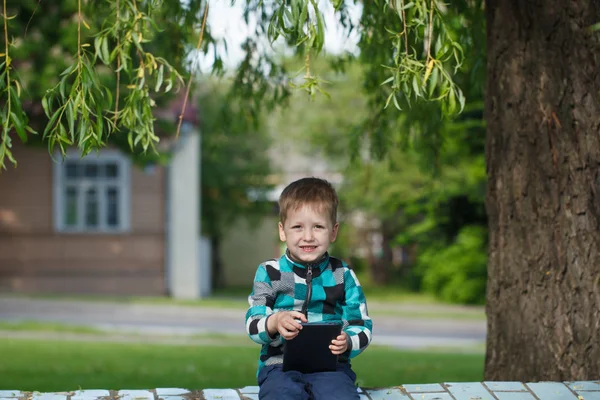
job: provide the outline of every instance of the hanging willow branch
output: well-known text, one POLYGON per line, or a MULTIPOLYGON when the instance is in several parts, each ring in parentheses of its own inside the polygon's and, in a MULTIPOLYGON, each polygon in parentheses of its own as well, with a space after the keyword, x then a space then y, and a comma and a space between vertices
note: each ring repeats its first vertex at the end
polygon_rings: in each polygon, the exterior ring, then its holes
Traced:
POLYGON ((64 158, 66 154, 66 147, 76 143, 83 156, 94 150, 103 146, 111 131, 110 126, 105 119, 105 110, 110 109, 111 97, 110 91, 100 83, 99 77, 95 69, 95 57, 90 57, 88 49, 91 44, 82 42, 82 26, 89 30, 90 28, 82 13, 82 1, 78 0, 77 21, 77 48, 75 60, 62 74, 58 84, 47 92, 41 101, 44 111, 49 120, 42 136, 48 141, 49 152, 53 153, 56 145, 64 158))
MULTIPOLYGON (((121 74, 121 57, 115 57, 117 63, 116 74, 115 97, 115 101, 113 122, 113 126, 117 126, 119 107, 120 94, 121 74)), ((120 0, 116 0, 115 21, 114 27, 116 44, 116 49, 120 49, 120 0)), ((99 56, 98 52, 98 48, 96 46, 97 56, 99 56)))
MULTIPOLYGON (((51 153, 56 146, 64 156, 67 146, 77 146, 83 155, 106 145, 111 135, 126 135, 131 150, 154 151, 159 138, 154 131, 155 97, 185 83, 180 73, 163 58, 145 49, 158 28, 155 15, 171 16, 161 0, 98 0, 87 4, 95 10, 103 10, 108 3, 109 14, 96 17, 102 26, 96 34, 87 22, 82 7, 83 0, 77 0, 77 44, 72 62, 58 78, 58 83, 46 92, 42 100, 42 107, 48 119, 43 135, 51 153), (99 68, 103 63, 113 75, 110 81, 99 68)), ((399 110, 402 98, 407 103, 417 100, 441 101, 445 113, 451 114, 462 109, 465 99, 453 80, 453 74, 463 61, 462 48, 450 35, 444 21, 444 5, 437 0, 371 0, 386 13, 393 13, 398 19, 385 28, 389 34, 391 61, 384 67, 389 74, 382 84, 387 97, 386 107, 392 102, 399 110)), ((245 0, 247 10, 256 14, 258 24, 256 35, 265 35, 272 43, 281 38, 288 44, 297 48, 306 59, 304 82, 296 86, 313 96, 322 91, 322 81, 311 67, 311 60, 322 52, 325 42, 324 7, 331 7, 341 15, 345 15, 345 3, 341 0, 320 3, 316 0, 245 0)), ((5 167, 5 158, 16 164, 11 151, 11 136, 15 131, 23 142, 27 139, 27 131, 32 132, 21 104, 21 86, 11 73, 10 44, 6 0, 3 0, 4 44, 3 61, 0 65, 0 121, 2 128, 0 135, 0 167, 5 167)), ((182 14, 172 13, 182 20, 166 22, 189 23, 192 14, 183 15, 190 10, 194 15, 204 8, 202 23, 195 49, 198 53, 202 50, 209 9, 207 0, 190 0, 182 14)), ((246 95, 258 99, 268 90, 270 72, 261 70, 265 65, 258 65, 255 72, 238 75, 242 77, 261 74, 260 85, 254 85, 253 81, 243 82, 246 95)), ((184 113, 195 77, 194 71, 190 71, 181 112, 178 119, 176 137, 180 134, 184 113)), ((186 56, 186 46, 177 42, 177 58, 186 56)), ((254 67, 250 61, 241 64, 240 69, 254 67)), ((251 37, 247 43, 259 43, 251 37)))
MULTIPOLYGON (((176 132, 176 137, 179 137, 180 132, 187 103, 190 94, 191 86, 193 81, 194 75, 194 70, 190 74, 189 80, 186 88, 186 92, 183 101, 182 109, 180 114, 178 118, 178 124, 176 132)), ((198 42, 197 41, 196 51, 200 51, 203 40, 209 8, 209 4, 207 0, 206 3, 198 42)))
POLYGON ((12 65, 12 60, 9 52, 11 47, 8 32, 8 21, 15 17, 8 17, 7 10, 6 0, 3 0, 4 53, 0 54, 4 59, 0 66, 0 98, 5 99, 5 103, 0 113, 0 121, 2 128, 0 135, 0 169, 6 169, 5 159, 7 159, 16 166, 17 162, 12 153, 12 140, 10 135, 12 131, 16 131, 17 134, 23 142, 27 142, 27 130, 31 133, 35 133, 28 125, 28 120, 27 116, 23 110, 21 100, 21 85, 17 79, 13 79, 11 75, 12 65))
POLYGON ((394 64, 383 67, 389 71, 390 75, 381 85, 389 85, 390 91, 384 109, 392 102, 397 109, 401 110, 399 98, 403 97, 410 106, 411 100, 421 99, 431 101, 441 101, 445 114, 451 114, 462 111, 466 100, 461 90, 455 83, 449 70, 449 64, 454 64, 452 68, 456 71, 462 64, 464 58, 462 47, 450 35, 436 0, 416 0, 405 4, 404 0, 387 0, 383 11, 396 13, 402 22, 402 30, 398 32, 386 27, 393 45, 394 64), (424 41, 424 55, 418 52, 418 43, 424 41))

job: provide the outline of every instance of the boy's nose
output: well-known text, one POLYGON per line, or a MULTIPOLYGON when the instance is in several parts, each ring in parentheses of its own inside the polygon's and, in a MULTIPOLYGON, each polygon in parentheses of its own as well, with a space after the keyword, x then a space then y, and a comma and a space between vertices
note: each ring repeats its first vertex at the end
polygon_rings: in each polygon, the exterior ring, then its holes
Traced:
POLYGON ((306 230, 303 235, 303 239, 306 241, 311 241, 313 238, 313 234, 311 230, 306 230))

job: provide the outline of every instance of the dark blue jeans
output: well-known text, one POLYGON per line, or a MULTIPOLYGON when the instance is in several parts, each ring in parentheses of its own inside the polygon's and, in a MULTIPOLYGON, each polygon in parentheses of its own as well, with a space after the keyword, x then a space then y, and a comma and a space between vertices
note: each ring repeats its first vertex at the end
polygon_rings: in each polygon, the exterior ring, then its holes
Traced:
POLYGON ((324 372, 305 374, 295 371, 283 372, 281 365, 266 366, 262 368, 258 376, 259 394, 259 400, 358 400, 359 396, 355 384, 356 376, 348 363, 339 363, 335 372, 324 372))

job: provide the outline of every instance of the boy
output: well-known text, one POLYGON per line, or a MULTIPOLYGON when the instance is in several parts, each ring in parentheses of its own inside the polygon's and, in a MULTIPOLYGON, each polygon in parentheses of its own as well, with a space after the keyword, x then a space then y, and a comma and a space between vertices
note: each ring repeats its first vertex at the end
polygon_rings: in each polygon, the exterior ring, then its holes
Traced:
POLYGON ((279 201, 280 214, 279 231, 280 239, 286 243, 286 253, 277 260, 270 260, 259 265, 249 300, 250 306, 246 314, 246 329, 251 339, 262 345, 258 368, 259 399, 265 400, 344 399, 359 399, 355 385, 356 376, 351 367, 349 360, 363 351, 371 341, 372 321, 368 315, 365 297, 355 274, 346 264, 328 255, 328 246, 335 241, 339 226, 336 219, 338 200, 336 192, 327 181, 316 178, 303 178, 288 185, 281 194, 279 201), (302 327, 299 322, 324 321, 342 321, 342 334, 333 340, 329 346, 332 353, 339 356, 336 371, 305 374, 295 371, 283 372, 283 341, 293 339, 302 327))

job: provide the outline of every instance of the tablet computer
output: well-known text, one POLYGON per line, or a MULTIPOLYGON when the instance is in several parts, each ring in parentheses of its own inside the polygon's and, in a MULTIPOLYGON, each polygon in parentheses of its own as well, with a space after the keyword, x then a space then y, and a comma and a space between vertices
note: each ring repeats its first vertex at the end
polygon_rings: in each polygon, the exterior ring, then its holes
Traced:
POLYGON ((303 373, 309 373, 331 371, 335 371, 338 358, 338 356, 333 354, 329 348, 331 341, 341 334, 342 325, 340 321, 324 321, 320 322, 316 322, 300 323, 303 327, 295 338, 284 342, 283 357, 283 371, 289 371, 294 370, 303 373))

